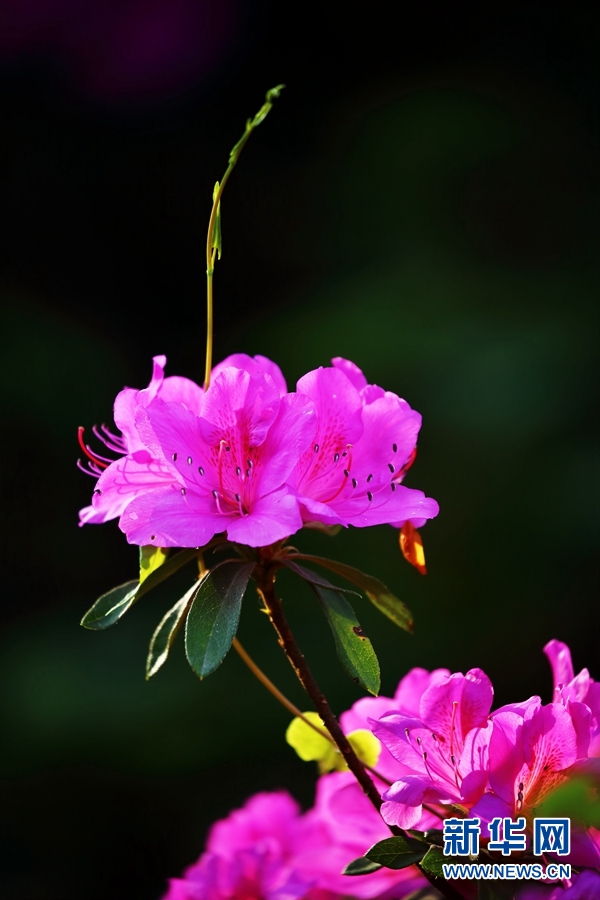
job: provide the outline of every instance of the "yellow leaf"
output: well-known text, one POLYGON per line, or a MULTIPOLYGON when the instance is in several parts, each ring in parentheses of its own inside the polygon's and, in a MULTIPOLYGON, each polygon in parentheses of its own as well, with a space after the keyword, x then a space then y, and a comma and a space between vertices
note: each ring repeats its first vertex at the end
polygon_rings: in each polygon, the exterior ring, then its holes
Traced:
POLYGON ((140 547, 140 572, 139 581, 141 585, 146 578, 166 561, 169 550, 167 549, 150 545, 140 547))
MULTIPOLYGON (((326 736, 319 733, 302 719, 296 717, 290 724, 286 732, 286 740, 303 761, 317 761, 321 774, 334 770, 343 771, 347 769, 347 764, 337 748, 326 736)), ((367 766, 375 766, 379 757, 381 745, 378 739, 369 731, 365 729, 360 729, 349 734, 348 739, 359 759, 367 766)), ((328 733, 320 716, 314 712, 304 712, 304 717, 324 732, 328 733)))
POLYGON ((359 759, 365 765, 369 767, 375 767, 378 761, 381 749, 381 744, 377 737, 368 730, 364 729, 360 729, 348 734, 348 740, 359 759))

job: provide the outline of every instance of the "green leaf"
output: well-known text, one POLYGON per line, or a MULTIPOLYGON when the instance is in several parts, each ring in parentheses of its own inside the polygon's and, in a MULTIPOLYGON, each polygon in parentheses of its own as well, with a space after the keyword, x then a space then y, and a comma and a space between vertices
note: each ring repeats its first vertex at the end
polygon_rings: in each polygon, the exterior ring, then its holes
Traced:
POLYGON ((369 849, 365 855, 370 860, 388 868, 398 870, 418 862, 427 854, 427 848, 423 843, 411 838, 400 836, 395 836, 379 842, 369 849))
POLYGON ((353 876, 358 876, 372 873, 382 868, 381 864, 373 862, 366 857, 359 857, 348 864, 344 869, 341 874, 353 876))
POLYGON ((191 548, 182 550, 171 556, 157 568, 147 575, 137 592, 136 600, 155 587, 167 579, 185 565, 196 557, 197 553, 196 549, 191 548))
MULTIPOLYGON (((431 846, 421 861, 421 868, 429 874, 437 877, 444 878, 442 864, 454 862, 455 860, 444 855, 442 849, 437 846, 431 846)), ((459 858, 458 862, 462 861, 459 858)))
POLYGON ((344 591, 334 586, 319 576, 287 559, 283 561, 286 566, 310 583, 319 601, 332 630, 339 659, 351 678, 376 697, 380 687, 380 672, 377 657, 370 641, 364 633, 355 615, 353 608, 343 595, 344 591))
POLYGON ((117 622, 135 601, 139 585, 139 581, 130 581, 113 589, 100 597, 83 617, 80 624, 84 627, 91 630, 102 630, 117 622))
POLYGON ((360 596, 357 592, 337 586, 333 584, 318 574, 295 563, 291 557, 281 559, 281 563, 303 579, 312 585, 316 585, 333 591, 351 594, 355 596, 360 596))
POLYGON ((219 565, 209 572, 196 590, 187 619, 185 639, 187 658, 192 668, 201 679, 210 674, 217 668, 230 648, 238 626, 241 604, 254 564, 234 561, 227 561, 219 565))
POLYGON ((409 609, 383 583, 373 576, 368 575, 353 567, 337 561, 310 555, 299 554, 296 558, 308 560, 337 573, 364 591, 371 602, 382 612, 398 626, 409 632, 413 632, 413 618, 409 609))
POLYGON ((146 664, 146 680, 150 679, 162 666, 166 660, 172 644, 179 630, 192 601, 193 597, 199 586, 196 582, 184 595, 165 615, 157 627, 152 637, 146 664))
POLYGON ((147 575, 142 585, 137 581, 131 581, 113 589, 99 598, 84 616, 80 623, 83 627, 93 630, 102 630, 116 623, 123 615, 140 597, 175 573, 181 567, 195 557, 196 549, 185 549, 171 557, 157 568, 147 575))
POLYGON ((140 546, 139 556, 140 570, 139 581, 141 585, 149 575, 163 564, 166 560, 169 552, 169 548, 156 547, 152 545, 140 546))

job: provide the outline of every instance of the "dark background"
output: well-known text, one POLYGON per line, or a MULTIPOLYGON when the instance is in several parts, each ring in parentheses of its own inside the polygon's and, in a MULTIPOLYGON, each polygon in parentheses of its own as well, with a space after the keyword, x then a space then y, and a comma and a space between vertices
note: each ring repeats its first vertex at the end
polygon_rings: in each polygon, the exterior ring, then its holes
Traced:
MULTIPOLYGON (((3 629, 0 639, 2 898, 8 900, 158 899, 168 875, 176 875, 200 853, 207 826, 256 790, 288 786, 305 805, 311 802, 315 773, 282 742, 289 717, 255 681, 233 653, 204 684, 195 679, 178 643, 166 667, 148 684, 142 675, 149 636, 173 598, 169 588, 153 593, 106 634, 83 631, 77 621, 101 592, 136 575, 137 557, 114 523, 77 529, 77 509, 88 503, 93 483, 76 470, 76 426, 111 420, 111 401, 123 385, 146 386, 154 353, 168 354, 168 372, 203 379, 205 330, 203 246, 213 183, 224 171, 228 153, 268 88, 281 81, 289 86, 245 150, 223 201, 224 256, 216 275, 215 359, 237 350, 278 360, 292 387, 299 375, 337 355, 349 356, 376 382, 405 396, 424 416, 417 462, 406 481, 440 500, 441 514, 423 530, 430 574, 423 578, 402 560, 392 528, 296 537, 295 544, 354 563, 384 579, 412 608, 418 625, 413 637, 394 629, 363 600, 357 611, 379 654, 387 694, 411 666, 483 667, 495 683, 497 704, 540 694, 549 701, 552 682, 541 646, 554 636, 570 643, 576 664, 598 676, 597 463, 593 414, 595 394, 598 106, 592 4, 290 4, 177 0, 5 3, 0 14, 0 86, 3 129, 2 355, 3 629)), ((310 593, 284 579, 281 587, 300 641, 337 711, 360 696, 334 660, 331 638, 310 593)), ((244 603, 241 639, 272 678, 303 708, 308 706, 251 594, 244 603)))

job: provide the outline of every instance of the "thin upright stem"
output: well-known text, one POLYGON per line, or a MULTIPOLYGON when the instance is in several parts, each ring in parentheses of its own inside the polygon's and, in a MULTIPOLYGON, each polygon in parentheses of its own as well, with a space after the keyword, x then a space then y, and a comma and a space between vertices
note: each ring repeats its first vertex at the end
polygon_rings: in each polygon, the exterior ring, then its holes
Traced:
POLYGON ((285 85, 279 85, 267 92, 263 106, 253 118, 247 120, 244 133, 230 153, 228 166, 221 182, 217 182, 213 195, 213 204, 209 220, 206 245, 207 303, 207 332, 204 389, 209 387, 212 368, 213 330, 213 278, 216 258, 221 256, 220 219, 220 201, 226 184, 248 139, 253 131, 264 119, 272 107, 273 101, 279 96, 285 85))

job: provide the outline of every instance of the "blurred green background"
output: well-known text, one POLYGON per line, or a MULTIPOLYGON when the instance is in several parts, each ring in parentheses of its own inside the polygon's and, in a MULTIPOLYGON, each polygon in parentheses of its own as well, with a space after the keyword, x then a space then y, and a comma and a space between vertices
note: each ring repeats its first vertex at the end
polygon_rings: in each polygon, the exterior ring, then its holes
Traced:
MULTIPOLYGON (((204 362, 204 239, 212 188, 248 115, 255 113, 267 88, 283 80, 289 87, 246 149, 223 201, 224 256, 216 275, 216 359, 236 351, 265 354, 280 363, 289 383, 337 354, 353 359, 373 381, 399 393, 424 415, 418 459, 405 482, 440 500, 441 514, 423 530, 429 573, 424 579, 402 559, 393 529, 349 530, 334 539, 313 533, 296 537, 297 546, 353 563, 387 582, 416 615, 414 636, 396 630, 364 600, 356 610, 379 655, 387 694, 411 666, 485 669, 495 684, 497 705, 539 693, 549 701, 552 681, 541 647, 553 636, 571 644, 575 665, 600 677, 597 587, 598 487, 595 406, 597 390, 597 89, 587 7, 492 5, 449 11, 433 4, 407 10, 401 32, 394 27, 394 5, 376 2, 358 16, 335 4, 286 10, 270 2, 232 3, 223 20, 203 19, 206 46, 219 31, 205 67, 169 81, 180 57, 162 62, 140 92, 133 83, 104 93, 66 62, 77 18, 63 2, 50 25, 33 19, 9 46, 0 40, 0 78, 8 149, 3 179, 5 233, 0 288, 5 381, 2 393, 3 627, 0 637, 1 897, 9 900, 158 899, 166 879, 197 858, 209 824, 257 790, 287 786, 305 804, 311 803, 315 774, 282 741, 289 718, 233 655, 203 684, 191 673, 179 641, 166 667, 148 684, 143 677, 148 638, 173 598, 170 585, 152 593, 106 634, 83 631, 77 622, 99 593, 136 575, 137 557, 114 523, 77 529, 77 508, 88 504, 93 482, 76 470, 76 426, 111 421, 111 402, 123 385, 146 386, 154 353, 168 354, 168 372, 202 379, 204 362)), ((347 708, 360 694, 336 662, 330 635, 311 592, 282 576, 282 592, 301 645, 336 710, 347 708)), ((267 672, 300 707, 308 707, 252 594, 244 602, 240 639, 267 672)), ((96 0, 96 16, 114 8, 96 0)))

